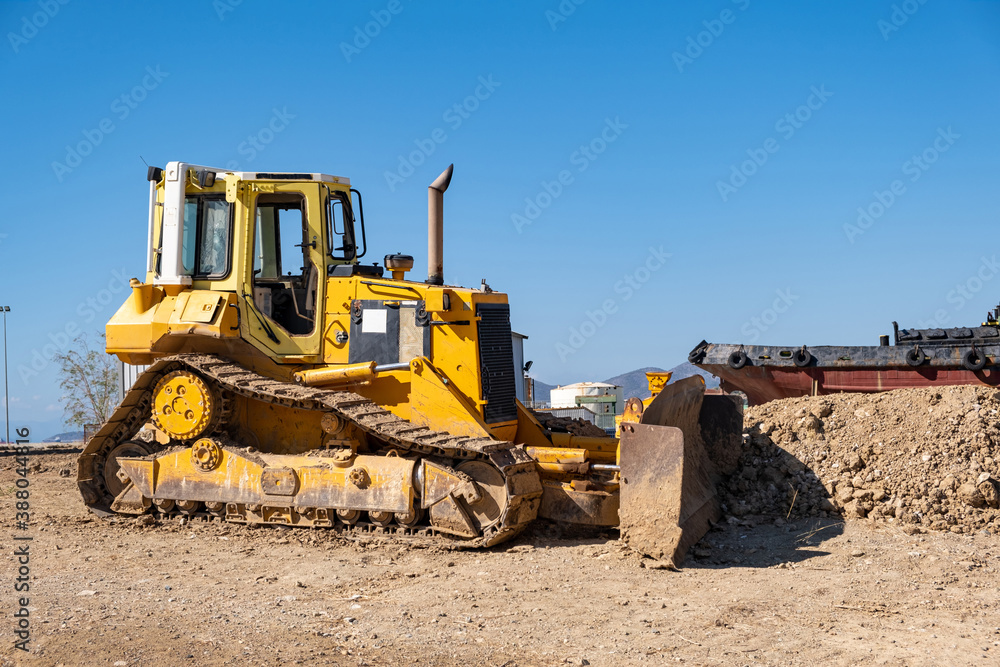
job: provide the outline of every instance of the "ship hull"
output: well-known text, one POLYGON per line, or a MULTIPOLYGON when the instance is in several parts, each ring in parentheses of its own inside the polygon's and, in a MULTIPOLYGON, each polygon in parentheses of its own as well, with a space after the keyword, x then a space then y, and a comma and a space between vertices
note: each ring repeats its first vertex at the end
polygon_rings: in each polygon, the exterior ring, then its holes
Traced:
POLYGON ((776 399, 847 392, 871 393, 903 388, 961 385, 1000 386, 1000 346, 976 346, 976 354, 983 356, 985 363, 982 369, 970 370, 964 366, 970 346, 926 346, 918 350, 919 366, 908 363, 907 356, 914 348, 910 346, 833 346, 808 348, 808 362, 800 365, 796 364, 795 355, 803 362, 802 347, 723 345, 703 343, 691 353, 692 362, 700 368, 720 378, 723 390, 744 392, 750 404, 760 404, 776 399), (745 355, 744 365, 735 368, 743 359, 740 354, 745 355))

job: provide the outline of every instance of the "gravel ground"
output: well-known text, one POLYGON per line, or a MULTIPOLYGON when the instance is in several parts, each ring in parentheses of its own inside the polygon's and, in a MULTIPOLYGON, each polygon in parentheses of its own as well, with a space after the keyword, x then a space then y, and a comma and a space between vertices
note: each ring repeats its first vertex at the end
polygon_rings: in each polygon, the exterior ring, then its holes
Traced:
POLYGON ((619 665, 677 663, 699 665, 919 665, 1000 663, 997 575, 1000 553, 996 538, 983 532, 909 534, 901 525, 827 517, 731 516, 706 535, 679 572, 652 568, 619 544, 616 533, 567 536, 556 525, 539 524, 511 543, 483 551, 345 538, 331 532, 176 521, 146 525, 134 519, 100 519, 90 514, 79 499, 72 476, 76 458, 70 454, 36 454, 30 471, 32 516, 27 532, 16 529, 13 513, 15 470, 14 457, 0 457, 0 488, 8 508, 1 525, 3 536, 31 535, 30 592, 13 593, 17 564, 9 557, 4 568, 5 610, 16 609, 16 596, 29 596, 30 654, 14 648, 14 622, 9 611, 2 665, 268 665, 291 664, 384 665, 619 665))

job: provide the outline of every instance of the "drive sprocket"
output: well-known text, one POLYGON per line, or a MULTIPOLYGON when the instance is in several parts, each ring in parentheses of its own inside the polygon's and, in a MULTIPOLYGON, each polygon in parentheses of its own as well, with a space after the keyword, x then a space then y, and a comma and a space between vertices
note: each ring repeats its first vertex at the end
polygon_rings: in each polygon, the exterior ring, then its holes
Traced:
POLYGON ((204 380, 194 373, 186 370, 178 370, 166 374, 157 383, 153 391, 152 419, 155 425, 171 438, 181 441, 189 441, 212 432, 222 416, 222 402, 204 380))

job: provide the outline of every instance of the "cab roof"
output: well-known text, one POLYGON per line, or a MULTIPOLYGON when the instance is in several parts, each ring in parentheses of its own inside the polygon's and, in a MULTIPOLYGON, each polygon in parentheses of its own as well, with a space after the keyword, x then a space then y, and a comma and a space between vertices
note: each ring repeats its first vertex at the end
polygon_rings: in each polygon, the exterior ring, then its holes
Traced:
POLYGON ((217 177, 225 177, 225 175, 232 174, 240 180, 255 181, 268 180, 309 181, 322 182, 350 186, 349 178, 320 173, 296 172, 263 172, 237 171, 221 168, 182 162, 168 162, 167 173, 171 171, 170 166, 183 164, 187 168, 202 171, 211 171, 216 173, 217 177))

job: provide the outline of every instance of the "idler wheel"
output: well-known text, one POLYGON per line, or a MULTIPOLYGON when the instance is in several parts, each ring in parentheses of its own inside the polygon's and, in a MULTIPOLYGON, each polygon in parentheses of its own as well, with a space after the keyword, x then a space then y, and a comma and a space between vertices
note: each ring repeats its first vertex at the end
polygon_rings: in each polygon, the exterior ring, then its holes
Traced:
POLYGON ((103 476, 106 488, 111 497, 115 499, 125 488, 128 483, 118 478, 120 467, 117 460, 119 457, 128 458, 136 458, 148 456, 151 452, 146 443, 139 441, 127 441, 120 444, 109 453, 105 460, 103 472, 103 476))
POLYGON ((505 479, 502 473, 495 467, 486 461, 465 461, 456 467, 457 471, 468 475, 475 481, 481 492, 481 497, 479 501, 474 503, 467 503, 463 496, 459 501, 468 513, 470 519, 477 529, 481 532, 498 523, 507 507, 507 492, 505 479))
POLYGON ((167 374, 158 381, 153 392, 152 418, 158 428, 172 438, 179 440, 191 440, 209 432, 213 429, 220 413, 221 405, 206 382, 196 374, 183 370, 179 370, 167 374))
POLYGON ((737 370, 743 368, 749 361, 748 357, 743 350, 737 350, 729 355, 727 362, 730 367, 737 370))
POLYGON ((986 355, 975 348, 971 348, 963 353, 962 360, 963 365, 967 370, 975 372, 981 370, 985 367, 987 360, 986 355))

